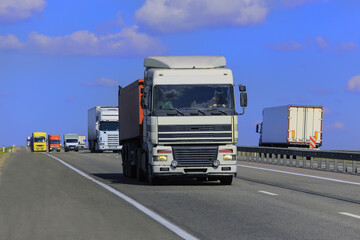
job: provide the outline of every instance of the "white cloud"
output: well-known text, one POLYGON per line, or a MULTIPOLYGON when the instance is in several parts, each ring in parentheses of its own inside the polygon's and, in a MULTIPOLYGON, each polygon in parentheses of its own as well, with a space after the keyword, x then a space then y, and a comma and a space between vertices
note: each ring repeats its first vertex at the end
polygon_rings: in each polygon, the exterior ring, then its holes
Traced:
POLYGON ((339 50, 348 51, 353 51, 357 50, 358 47, 355 43, 350 41, 351 42, 344 43, 340 43, 338 47, 339 50))
POLYGON ((211 27, 247 25, 252 25, 260 23, 264 21, 268 13, 268 10, 265 5, 266 0, 146 0, 145 4, 140 9, 136 11, 135 16, 136 21, 141 28, 145 28, 155 32, 166 33, 181 32, 194 30, 206 27, 211 27))
POLYGON ((23 45, 16 36, 15 36, 11 34, 7 34, 9 35, 1 36, 0 37, 0 49, 11 50, 17 49, 21 49, 23 46, 23 45))
POLYGON ((292 40, 289 41, 276 43, 274 44, 270 44, 269 43, 268 48, 276 50, 285 51, 300 50, 302 48, 302 44, 299 43, 292 40))
POLYGON ((43 10, 46 5, 47 4, 45 0, 1 0, 0 3, 0 22, 14 22, 20 20, 26 19, 31 17, 35 14, 43 11, 43 10))
POLYGON ((316 37, 316 42, 317 44, 320 49, 328 48, 329 46, 329 45, 325 39, 320 36, 316 37))
POLYGON ((335 122, 331 124, 327 124, 326 127, 327 130, 341 130, 345 129, 345 125, 344 123, 339 121, 335 121, 335 122))
POLYGON ((4 37, 0 36, 0 49, 22 50, 49 55, 69 55, 92 56, 141 56, 155 54, 160 54, 164 52, 165 48, 159 40, 142 33, 137 32, 137 26, 131 27, 124 27, 121 32, 113 34, 103 35, 97 35, 86 30, 75 32, 65 36, 55 37, 37 33, 35 32, 29 34, 28 42, 21 43, 14 35, 8 35, 4 37))
POLYGON ((112 87, 119 86, 119 82, 115 80, 110 79, 103 77, 98 79, 97 79, 94 81, 88 81, 84 83, 85 86, 89 86, 102 87, 112 87))
POLYGON ((360 93, 360 75, 358 75, 353 77, 348 81, 347 86, 347 90, 354 92, 360 93))

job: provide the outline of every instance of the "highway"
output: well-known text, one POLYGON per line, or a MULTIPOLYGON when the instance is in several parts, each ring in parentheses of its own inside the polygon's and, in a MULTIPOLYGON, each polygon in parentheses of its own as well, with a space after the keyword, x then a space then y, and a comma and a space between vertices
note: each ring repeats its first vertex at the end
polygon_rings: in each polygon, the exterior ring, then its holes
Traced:
POLYGON ((17 151, 8 157, 2 167, 0 174, 0 239, 183 239, 360 239, 360 176, 256 163, 239 162, 238 175, 231 186, 224 186, 216 182, 198 182, 194 180, 173 180, 154 186, 123 177, 120 155, 111 153, 92 154, 86 151, 62 153, 33 153, 26 151, 17 151))

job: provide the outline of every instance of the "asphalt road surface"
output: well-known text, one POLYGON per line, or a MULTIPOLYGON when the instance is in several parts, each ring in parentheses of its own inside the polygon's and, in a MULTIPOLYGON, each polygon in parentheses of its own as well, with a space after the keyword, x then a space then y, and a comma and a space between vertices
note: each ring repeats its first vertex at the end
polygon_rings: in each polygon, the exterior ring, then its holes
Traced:
POLYGON ((0 174, 0 239, 182 239, 335 239, 360 239, 360 181, 359 176, 253 163, 239 162, 238 175, 231 186, 224 186, 216 182, 198 182, 194 180, 170 180, 156 186, 123 177, 122 172, 120 155, 111 153, 92 154, 86 151, 82 152, 54 153, 47 154, 18 151, 8 156, 2 167, 0 174))

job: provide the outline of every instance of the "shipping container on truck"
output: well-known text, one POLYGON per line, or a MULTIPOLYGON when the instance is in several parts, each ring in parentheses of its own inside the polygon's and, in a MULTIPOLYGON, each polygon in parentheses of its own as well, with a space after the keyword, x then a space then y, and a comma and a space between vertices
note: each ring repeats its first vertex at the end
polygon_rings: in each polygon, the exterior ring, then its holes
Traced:
POLYGON ((48 135, 48 146, 49 152, 54 151, 60 152, 60 135, 48 135))
POLYGON ((78 137, 78 141, 79 149, 82 149, 86 147, 86 136, 82 135, 79 135, 78 137))
POLYGON ((32 151, 35 152, 46 152, 47 150, 47 136, 46 132, 33 132, 32 135, 32 151))
POLYGON ((291 105, 284 105, 286 106, 271 107, 263 109, 263 122, 257 125, 256 130, 260 135, 259 142, 259 146, 280 147, 289 147, 312 148, 319 148, 322 144, 323 113, 323 106, 291 105))
POLYGON ((147 180, 150 184, 154 184, 161 178, 184 177, 196 179, 213 181, 220 180, 220 184, 231 184, 233 177, 237 174, 236 157, 237 149, 235 145, 238 139, 238 115, 242 115, 247 104, 246 87, 239 84, 242 112, 238 114, 235 110, 234 85, 232 73, 230 69, 225 68, 226 64, 225 58, 221 56, 163 56, 159 57, 147 57, 143 63, 146 68, 144 78, 135 81, 123 88, 119 87, 118 97, 119 115, 119 140, 123 147, 122 154, 123 174, 128 177, 136 177, 140 180, 147 180))

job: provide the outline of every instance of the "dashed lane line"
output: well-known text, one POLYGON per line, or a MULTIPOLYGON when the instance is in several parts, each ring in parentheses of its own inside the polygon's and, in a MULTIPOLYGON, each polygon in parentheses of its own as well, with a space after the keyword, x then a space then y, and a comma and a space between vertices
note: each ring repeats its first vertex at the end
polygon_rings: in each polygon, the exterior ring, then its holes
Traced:
POLYGON ((306 177, 319 179, 324 180, 337 182, 351 184, 355 185, 359 185, 360 187, 360 183, 347 181, 335 179, 322 177, 318 176, 303 174, 291 172, 289 172, 278 170, 263 168, 259 167, 249 166, 245 165, 237 164, 238 167, 242 167, 255 169, 267 171, 282 173, 287 174, 293 175, 306 177))
POLYGON ((340 214, 348 216, 355 218, 360 219, 360 216, 359 215, 351 214, 353 213, 341 212, 337 212, 340 214))
POLYGON ((262 193, 273 196, 277 196, 278 194, 273 193, 265 191, 257 191, 261 193, 262 193))
POLYGON ((199 239, 179 227, 174 224, 170 222, 153 211, 124 194, 117 190, 95 179, 60 159, 51 155, 43 153, 46 155, 53 158, 62 164, 89 180, 95 183, 114 194, 120 198, 127 202, 142 212, 168 229, 182 238, 188 240, 197 240, 199 239))

